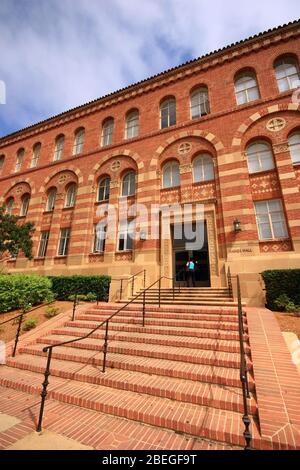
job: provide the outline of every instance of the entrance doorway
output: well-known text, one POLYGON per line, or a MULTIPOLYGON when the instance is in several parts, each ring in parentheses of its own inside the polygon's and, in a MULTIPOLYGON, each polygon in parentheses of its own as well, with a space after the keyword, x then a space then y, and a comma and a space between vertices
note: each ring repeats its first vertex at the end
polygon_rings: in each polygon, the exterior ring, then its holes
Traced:
MULTIPOLYGON (((187 244, 191 244, 191 241, 186 239, 182 230, 182 239, 174 238, 174 234, 175 230, 173 225, 172 228, 172 236, 173 258, 173 275, 176 276, 176 281, 175 285, 179 285, 183 286, 186 282, 186 271, 185 267, 187 262, 191 259, 193 259, 197 267, 196 268, 195 275, 196 287, 210 287, 211 285, 210 278, 209 255, 207 231, 206 221, 204 224, 204 240, 202 248, 197 250, 186 250, 187 244)), ((192 224, 192 229, 195 234, 196 223, 192 224)))

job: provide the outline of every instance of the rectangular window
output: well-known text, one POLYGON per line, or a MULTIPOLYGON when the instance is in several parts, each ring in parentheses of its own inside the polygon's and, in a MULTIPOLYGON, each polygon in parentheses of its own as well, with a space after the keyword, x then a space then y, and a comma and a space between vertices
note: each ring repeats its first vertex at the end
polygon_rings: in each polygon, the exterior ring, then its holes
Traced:
POLYGON ((64 228, 66 229, 61 229, 60 236, 58 252, 58 256, 67 256, 68 252, 70 236, 70 228, 64 228))
POLYGON ((129 251, 133 249, 134 232, 134 228, 132 223, 125 221, 126 222, 121 222, 119 226, 118 243, 118 251, 129 251))
POLYGON ((93 253, 103 253, 105 250, 105 246, 106 234, 107 226, 104 224, 97 224, 95 225, 94 226, 94 234, 93 249, 93 253))
POLYGON ((269 200, 255 203, 256 216, 259 234, 259 239, 262 241, 287 238, 288 234, 286 222, 283 210, 282 203, 280 200, 269 200))
POLYGON ((45 231, 41 232, 40 242, 39 244, 38 257, 43 258, 46 256, 47 249, 49 237, 49 231, 45 231))

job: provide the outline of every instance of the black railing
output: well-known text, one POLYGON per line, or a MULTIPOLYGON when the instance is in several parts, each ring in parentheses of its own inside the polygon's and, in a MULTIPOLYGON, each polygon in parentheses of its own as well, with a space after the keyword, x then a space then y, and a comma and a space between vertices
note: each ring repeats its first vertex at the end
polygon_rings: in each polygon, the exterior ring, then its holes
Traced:
POLYGON ((15 357, 16 352, 19 339, 21 332, 22 325, 24 317, 25 316, 42 307, 47 306, 48 306, 54 303, 56 301, 52 301, 47 303, 39 305, 29 310, 23 309, 22 308, 22 313, 0 323, 0 327, 7 323, 14 322, 16 319, 17 326, 15 340, 13 350, 12 357, 15 357))
POLYGON ((119 300, 121 301, 123 296, 124 284, 124 282, 127 282, 127 286, 131 281, 131 296, 135 295, 134 294, 135 280, 139 275, 143 274, 143 287, 145 290, 146 284, 146 270, 144 269, 139 272, 127 278, 113 278, 110 280, 116 281, 120 281, 120 289, 119 300))
POLYGON ((231 274, 230 267, 228 267, 227 276, 227 282, 229 294, 232 299, 234 298, 233 293, 232 282, 232 278, 231 274))

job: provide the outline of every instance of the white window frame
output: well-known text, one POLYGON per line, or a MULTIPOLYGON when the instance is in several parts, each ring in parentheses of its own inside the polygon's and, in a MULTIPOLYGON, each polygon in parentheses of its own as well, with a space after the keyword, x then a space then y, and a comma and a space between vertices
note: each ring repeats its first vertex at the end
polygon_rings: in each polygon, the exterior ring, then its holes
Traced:
POLYGON ((137 137, 139 134, 139 113, 138 109, 133 111, 129 112, 126 117, 125 138, 127 139, 131 139, 137 137))
POLYGON ((167 98, 161 103, 160 108, 160 128, 162 129, 166 129, 177 124, 177 118, 176 99, 174 98, 167 98), (166 118, 167 122, 164 126, 163 123, 166 118))
POLYGON ((40 237, 40 239, 38 251, 38 258, 45 258, 46 256, 48 245, 50 231, 42 231, 40 237))
POLYGON ((134 247, 134 243, 135 229, 133 222, 127 221, 123 221, 119 223, 118 234, 118 251, 120 252, 133 251, 134 247), (123 242, 120 241, 123 240, 123 242))
POLYGON ((292 161, 294 165, 300 164, 300 130, 295 132, 294 132, 290 135, 288 139, 289 149, 292 161), (292 141, 292 139, 296 140, 296 142, 292 141))
POLYGON ((29 207, 30 199, 30 195, 28 194, 26 194, 22 197, 21 202, 20 215, 21 217, 25 217, 27 215, 29 207))
POLYGON ((196 119, 207 115, 210 114, 210 107, 208 89, 204 87, 201 87, 196 89, 191 93, 190 98, 190 111, 191 119, 196 119))
POLYGON ((272 149, 269 143, 264 141, 256 141, 247 146, 246 152, 249 174, 254 174, 272 170, 275 168, 275 164, 272 149), (263 145, 267 148, 264 151, 260 150, 255 151, 251 149, 253 149, 259 145, 263 145), (251 163, 256 162, 259 169, 255 169, 251 168, 251 163), (269 151, 269 160, 262 158, 263 154, 267 154, 269 151), (266 162, 267 161, 270 163, 266 164, 266 162), (268 147, 268 152, 267 150, 268 147))
POLYGON ((256 100, 260 99, 260 94, 257 79, 255 74, 250 72, 243 72, 245 73, 239 74, 235 80, 235 92, 236 96, 237 104, 240 105, 246 104, 256 100), (255 98, 250 97, 250 92, 252 92, 255 90, 256 94, 255 98))
POLYGON ((213 158, 208 154, 201 154, 196 157, 193 161, 193 182, 196 183, 203 183, 213 181, 215 180, 215 172, 213 158), (200 170, 200 178, 197 178, 196 172, 200 170))
POLYGON ((109 176, 102 178, 99 180, 97 197, 97 201, 100 202, 108 201, 110 196, 110 184, 111 180, 109 176), (103 197, 100 197, 100 191, 103 190, 103 197))
POLYGON ((278 88, 280 92, 288 91, 300 87, 300 77, 299 68, 296 58, 286 56, 279 59, 275 62, 275 72, 278 88), (288 74, 288 69, 294 65, 295 71, 288 74), (294 78, 296 78, 296 84, 293 86, 294 78), (280 71, 277 69, 281 68, 280 71), (298 84, 297 82, 298 79, 298 84))
POLYGON ((17 157, 15 169, 15 172, 19 172, 21 169, 25 154, 25 150, 23 149, 19 149, 17 153, 17 157))
POLYGON ((285 215, 283 210, 282 201, 279 199, 271 199, 273 200, 257 201, 254 203, 255 209, 258 232, 260 241, 267 241, 287 239, 288 237, 288 232, 286 220, 285 215), (274 224, 281 223, 284 235, 280 237, 275 237, 275 233, 274 224), (266 225, 271 233, 271 237, 263 237, 262 232, 262 225, 266 225), (279 203, 280 208, 276 210, 271 209, 274 202, 279 203), (263 206, 261 205, 265 204, 265 212, 258 212, 258 206, 263 206), (259 219, 265 219, 263 221, 259 219))
POLYGON ((70 184, 67 190, 65 200, 65 208, 71 208, 75 206, 76 199, 77 187, 76 183, 71 183, 73 184, 70 184))
POLYGON ((47 200, 46 211, 48 212, 52 212, 55 208, 57 192, 57 189, 55 188, 53 188, 48 191, 47 200))
POLYGON ((32 158, 31 163, 31 168, 33 168, 37 167, 38 162, 40 157, 41 149, 41 145, 40 143, 36 143, 33 148, 32 158))
POLYGON ((85 129, 83 128, 79 128, 75 133, 75 135, 73 147, 73 156, 75 156, 79 155, 83 152, 85 140, 85 129))
POLYGON ((133 171, 129 171, 123 176, 122 183, 122 195, 123 197, 127 197, 134 196, 136 193, 136 173, 133 171), (127 189, 125 192, 126 187, 127 185, 127 189))
POLYGON ((163 166, 162 173, 162 188, 165 189, 175 188, 180 186, 180 172, 179 163, 175 160, 173 160, 168 162, 163 166), (169 171, 170 173, 170 182, 169 185, 166 181, 167 175, 165 174, 169 171), (176 179, 177 177, 178 181, 176 179))
POLYGON ((105 249, 106 238, 107 232, 107 224, 105 223, 99 223, 94 225, 93 246, 93 253, 104 253, 105 249))
POLYGON ((60 230, 60 236, 58 246, 57 256, 68 256, 70 237, 71 233, 71 229, 69 228, 64 228, 60 230))
POLYGON ((56 138, 54 155, 53 159, 54 161, 58 161, 62 159, 65 141, 65 136, 63 135, 61 135, 56 138))
POLYGON ((101 146, 104 147, 111 145, 113 140, 114 124, 114 120, 113 118, 109 118, 104 122, 102 127, 101 142, 101 146))

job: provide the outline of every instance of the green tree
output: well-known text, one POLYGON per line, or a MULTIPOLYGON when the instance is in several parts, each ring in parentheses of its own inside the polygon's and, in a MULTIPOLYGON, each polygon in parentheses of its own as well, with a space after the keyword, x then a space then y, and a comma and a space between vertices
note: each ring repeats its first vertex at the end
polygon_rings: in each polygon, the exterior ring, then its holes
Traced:
POLYGON ((20 218, 6 213, 5 206, 1 206, 0 209, 0 259, 3 259, 6 253, 10 255, 10 257, 16 257, 21 250, 28 259, 32 259, 32 248, 33 244, 32 240, 32 236, 35 230, 33 223, 29 222, 21 225, 18 222, 20 218))

